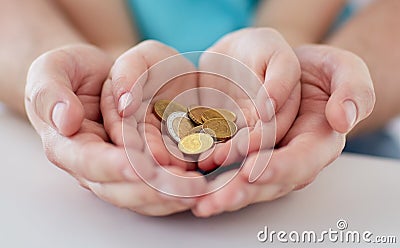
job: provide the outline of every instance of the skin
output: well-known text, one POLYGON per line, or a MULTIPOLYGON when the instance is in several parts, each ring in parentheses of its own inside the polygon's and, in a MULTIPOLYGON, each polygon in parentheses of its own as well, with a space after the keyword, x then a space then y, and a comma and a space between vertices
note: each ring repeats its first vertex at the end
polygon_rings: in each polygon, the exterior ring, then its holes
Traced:
POLYGON ((398 95, 400 91, 400 84, 398 80, 400 77, 400 73, 397 66, 400 56, 400 52, 397 48, 400 41, 400 36, 399 32, 394 32, 400 24, 400 19, 398 15, 400 11, 400 2, 395 0, 381 0, 373 3, 356 16, 340 30, 327 39, 327 44, 353 52, 361 57, 367 64, 372 77, 377 98, 376 104, 371 116, 357 126, 351 136, 381 128, 392 119, 400 114, 400 107, 398 95))
POLYGON ((262 3, 258 11, 257 26, 269 26, 278 30, 294 48, 301 44, 322 43, 350 51, 362 58, 366 63, 372 77, 377 98, 376 105, 370 117, 358 125, 349 133, 350 137, 375 130, 381 128, 391 120, 400 114, 397 94, 400 90, 398 80, 400 76, 396 66, 400 51, 396 48, 400 41, 400 34, 394 31, 400 24, 398 16, 400 9, 400 1, 392 0, 383 0, 375 1, 369 5, 342 27, 328 37, 324 36, 330 27, 346 1, 336 0, 323 1, 313 0, 303 1, 301 5, 296 5, 296 8, 286 8, 291 4, 292 0, 269 0, 262 3))
MULTIPOLYGON (((281 141, 291 126, 297 114, 300 102, 300 65, 295 54, 279 33, 272 29, 266 28, 249 28, 228 34, 207 50, 209 53, 223 54, 230 57, 221 58, 212 54, 205 54, 200 60, 200 70, 220 74, 238 83, 238 87, 222 78, 209 77, 209 74, 200 74, 199 86, 212 88, 231 96, 239 108, 234 112, 243 113, 245 121, 240 118, 237 122, 239 128, 237 136, 225 143, 218 144, 212 155, 199 163, 199 167, 204 170, 211 170, 221 165, 226 165, 243 160, 249 154, 264 149, 269 149, 281 141), (231 63, 232 58, 241 62, 236 64, 231 63), (284 68, 291 67, 290 73, 284 68), (248 71, 241 68, 247 67, 248 71), (245 47, 241 44, 249 44, 245 47), (274 139, 264 137, 276 137, 274 139)), ((202 94, 200 99, 204 99, 204 104, 224 107, 225 99, 221 97, 214 97, 210 94, 202 94)))
POLYGON ((89 0, 83 4, 79 1, 49 1, 45 0, 29 1, 1 0, 0 28, 3 34, 0 40, 0 71, 1 75, 0 82, 0 100, 23 116, 26 116, 24 105, 24 93, 27 72, 32 62, 40 55, 48 51, 65 45, 91 42, 96 39, 95 44, 113 57, 118 56, 136 43, 136 37, 129 25, 129 17, 123 7, 124 0, 115 0, 112 5, 107 1, 98 1, 94 4, 89 5, 89 0), (69 11, 76 11, 76 16, 68 17, 69 11), (94 20, 89 17, 99 17, 94 20), (93 30, 90 34, 86 30, 93 30), (75 26, 78 21, 81 25, 75 26), (103 34, 112 34, 106 36, 103 34))
MULTIPOLYGON (((122 55, 116 62, 111 71, 110 79, 105 85, 102 98, 102 112, 104 116, 105 129, 110 135, 112 142, 121 148, 125 146, 133 148, 145 153, 153 156, 159 165, 166 166, 172 166, 181 163, 184 169, 189 168, 177 160, 166 150, 160 132, 160 123, 155 117, 152 111, 152 104, 158 99, 172 99, 181 92, 198 87, 212 87, 217 88, 220 83, 203 75, 190 74, 186 76, 177 78, 163 87, 151 102, 149 101, 160 86, 160 82, 167 81, 162 74, 170 74, 171 68, 180 68, 172 76, 196 70, 185 58, 172 59, 165 67, 168 71, 163 69, 163 62, 156 67, 152 67, 166 58, 176 55, 177 52, 155 41, 148 41, 140 44, 122 55), (110 85, 131 89, 133 100, 129 105, 124 107, 124 111, 118 111, 119 102, 115 102, 113 93, 122 91, 112 91, 110 85), (127 129, 124 133, 120 125, 127 129), (137 147, 138 142, 142 142, 141 146, 137 147), (125 84, 131 81, 135 84, 125 84), (142 130, 147 128, 149 132, 142 130), (151 67, 150 71, 146 72, 151 67)), ((299 87, 300 69, 296 56, 280 35, 271 29, 247 29, 228 35, 210 51, 236 55, 236 43, 242 43, 251 38, 258 37, 253 47, 249 46, 248 53, 257 54, 257 44, 266 51, 264 55, 257 57, 257 61, 245 61, 247 65, 265 64, 258 76, 265 80, 265 67, 269 66, 269 77, 266 81, 269 86, 287 90, 287 92, 275 91, 275 95, 285 95, 290 99, 285 102, 281 98, 277 106, 280 110, 276 118, 278 123, 278 138, 282 139, 293 121, 299 106, 300 94, 299 87), (290 61, 297 70, 287 76, 283 82, 288 82, 293 89, 282 86, 282 82, 277 77, 280 73, 279 68, 290 61), (267 46, 265 42, 266 38, 273 46, 267 46)), ((262 142, 260 133, 263 129, 263 125, 271 125, 267 118, 266 123, 254 128, 255 123, 263 123, 256 113, 247 115, 248 122, 254 124, 250 126, 244 125, 238 127, 244 129, 253 128, 250 136, 252 151, 242 151, 243 155, 259 150, 262 142)), ((217 97, 212 97, 197 90, 179 99, 179 102, 186 105, 195 104, 219 105, 217 97)), ((200 165, 203 169, 211 169, 220 164, 214 163, 216 154, 228 156, 229 152, 226 148, 233 144, 247 142, 250 137, 242 136, 239 140, 221 145, 200 165)), ((213 57, 203 56, 200 60, 200 69, 205 71, 209 67, 215 68, 214 63, 222 64, 213 57)), ((248 106, 246 99, 235 93, 236 88, 228 89, 233 95, 234 99, 245 113, 248 106)), ((257 81, 250 90, 257 92, 265 92, 264 86, 257 81)), ((261 100, 263 107, 265 102, 263 94, 254 94, 254 101, 261 100)), ((117 187, 108 192, 108 196, 118 195, 121 189, 117 187)), ((228 159, 232 161, 239 159, 236 149, 228 159)), ((126 196, 125 201, 128 206, 132 198, 126 196)), ((188 188, 176 182, 180 186, 175 188, 180 189, 188 188)), ((216 190, 209 185, 208 192, 216 190)), ((226 90, 225 85, 218 90, 226 90)), ((272 129, 265 127, 266 132, 272 129)), ((265 148, 271 148, 272 143, 265 148)), ((226 163, 225 158, 220 163, 226 163)), ((196 183, 192 178, 191 184, 196 183)), ((176 191, 173 195, 180 195, 176 191)), ((176 143, 171 145, 176 148, 176 143)))
POLYGON ((302 1, 300 5, 296 1, 290 0, 265 0, 260 3, 255 24, 257 27, 263 27, 267 26, 278 30, 293 47, 304 44, 322 42, 327 32, 346 3, 346 0, 327 0, 323 1, 315 0, 310 0, 302 1), (295 8, 287 7, 295 5, 295 8))
MULTIPOLYGON (((340 155, 345 143, 346 130, 350 130, 355 123, 364 118, 372 111, 373 101, 366 105, 358 103, 360 114, 355 120, 342 122, 344 115, 344 109, 338 108, 345 99, 353 99, 351 92, 357 89, 362 89, 372 94, 372 83, 366 65, 354 54, 330 47, 316 46, 306 46, 296 49, 296 53, 299 59, 302 71, 301 82, 302 89, 301 106, 297 118, 278 148, 271 154, 270 150, 262 150, 257 153, 251 153, 246 160, 240 173, 227 185, 220 190, 201 199, 193 210, 194 215, 201 217, 207 217, 227 211, 235 211, 253 203, 273 200, 287 194, 293 190, 300 189, 314 180, 318 173, 340 155), (346 84, 347 80, 353 80, 358 84, 346 84), (268 166, 264 162, 270 158, 268 166), (332 149, 323 149, 329 146, 332 149)), ((226 179, 227 175, 221 175, 212 184, 220 185, 226 179)))
MULTIPOLYGON (((123 43, 119 40, 96 42, 92 40, 103 36, 99 33, 115 32, 90 26, 81 18, 71 16, 72 11, 62 4, 55 6, 44 0, 34 4, 8 2, 6 12, 2 17, 6 20, 22 13, 41 29, 27 27, 25 21, 10 22, 4 21, 0 22, 5 33, 10 35, 2 36, 3 47, 1 59, 11 57, 8 51, 13 51, 12 55, 19 64, 2 61, 2 69, 7 71, 8 79, 0 79, 1 92, 8 92, 0 96, 9 106, 24 113, 22 105, 25 72, 34 58, 43 52, 67 44, 92 42, 103 49, 90 46, 74 45, 56 49, 43 55, 34 62, 30 68, 26 88, 26 111, 33 125, 41 136, 47 156, 52 162, 72 175, 84 186, 89 188, 101 198, 114 204, 147 215, 166 215, 192 208, 195 215, 203 217, 238 209, 252 203, 271 200, 283 195, 310 182, 321 169, 338 156, 343 146, 344 135, 369 114, 374 103, 373 88, 364 65, 356 56, 334 50, 311 47, 296 51, 303 72, 301 76, 302 92, 300 113, 303 118, 297 118, 288 132, 282 132, 281 147, 271 156, 271 162, 265 171, 265 163, 257 163, 257 153, 262 157, 269 156, 268 150, 250 154, 242 172, 232 183, 215 193, 200 198, 194 201, 177 197, 168 197, 148 187, 132 169, 121 145, 121 136, 111 125, 107 125, 107 119, 120 118, 124 115, 131 116, 140 108, 145 91, 138 90, 133 96, 141 96, 126 107, 120 97, 128 92, 135 81, 127 68, 131 68, 131 58, 145 69, 161 60, 142 55, 160 46, 151 42, 137 46, 136 53, 129 50, 126 64, 123 55, 113 68, 116 55, 132 46, 135 39, 134 35, 130 36, 123 43), (361 70, 342 71, 340 80, 333 76, 338 72, 321 70, 327 66, 337 66, 336 61, 361 70), (328 78, 333 80, 323 81, 323 87, 303 74, 310 69, 313 79, 328 78), (347 111, 342 104, 349 99, 356 105, 356 112, 347 111), (330 64, 321 63, 321 59, 327 56, 338 58, 330 64), (247 181, 254 170, 257 181, 251 184, 247 181), (319 153, 320 161, 308 161, 314 153, 319 153), (304 129, 308 122, 316 123, 312 130, 304 129), (298 167, 297 173, 287 169, 292 163, 298 167), (97 30, 99 34, 89 34, 86 30, 97 30), (100 106, 104 113, 104 124, 100 116, 100 106), (63 108, 55 107, 57 103, 65 103, 63 108), (304 164, 297 163, 300 157, 304 157, 304 164), (14 37, 13 42, 7 42, 7 37, 14 37), (315 147, 312 152, 303 147, 315 147), (233 194, 245 191, 248 196, 244 198, 242 193, 233 194), (43 42, 36 46, 36 40, 43 42), (309 168, 306 162, 313 163, 309 168), (332 91, 326 91, 329 85, 332 91), (35 47, 27 46, 33 43, 35 47), (310 106, 318 109, 306 108, 310 106)), ((177 190, 179 194, 200 194, 230 177, 228 172, 210 184, 195 180, 197 192, 180 192, 175 181, 165 175, 158 165, 163 164, 172 165, 169 169, 179 175, 197 176, 187 170, 186 163, 175 167, 170 157, 162 152, 151 161, 148 156, 149 152, 142 153, 141 142, 136 142, 139 146, 131 149, 137 160, 134 167, 145 173, 144 177, 158 187, 177 190)), ((229 49, 229 45, 214 46, 233 57, 242 58, 239 50, 229 49)), ((233 44, 250 38, 244 32, 229 41, 233 44)), ((297 83, 289 83, 285 99, 289 99, 297 83)), ((113 27, 129 27, 120 17, 108 21, 120 20, 113 27)), ((257 54, 255 61, 270 61, 265 54, 257 54)), ((280 111, 288 101, 283 99, 275 107, 280 111)), ((162 46, 158 54, 169 53, 169 48, 162 46)), ((185 180, 180 183, 191 189, 193 184, 185 180)), ((119 39, 131 31, 121 30, 121 36, 115 35, 119 39)), ((99 12, 103 5, 97 3, 99 12)), ((137 128, 134 121, 131 128, 137 128)), ((286 36, 284 27, 281 32, 286 36)), ((152 125, 151 119, 147 122, 152 125)))

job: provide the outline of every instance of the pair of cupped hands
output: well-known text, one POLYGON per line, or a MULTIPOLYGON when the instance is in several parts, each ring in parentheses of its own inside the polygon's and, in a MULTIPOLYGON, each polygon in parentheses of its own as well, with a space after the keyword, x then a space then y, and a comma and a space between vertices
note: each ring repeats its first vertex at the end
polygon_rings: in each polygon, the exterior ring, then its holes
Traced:
POLYGON ((225 36, 200 56, 198 68, 174 50, 156 41, 144 41, 123 54, 115 61, 103 51, 90 45, 71 45, 47 52, 34 61, 29 71, 26 89, 26 110, 31 122, 41 137, 45 152, 50 161, 76 178, 81 185, 89 189, 100 198, 113 204, 145 215, 160 216, 190 210, 198 217, 206 217, 228 211, 235 211, 253 203, 273 200, 303 187, 312 182, 321 170, 339 156, 344 147, 346 134, 359 122, 371 113, 375 99, 372 82, 367 68, 363 61, 352 53, 331 47, 319 45, 309 45, 292 49, 277 31, 266 28, 240 30, 225 36), (159 99, 173 99, 180 98, 180 103, 188 105, 202 105, 232 109, 239 112, 237 123, 239 131, 229 142, 217 144, 206 156, 199 156, 198 168, 208 170, 242 161, 241 168, 226 171, 210 181, 193 168, 193 163, 179 158, 172 153, 179 153, 161 131, 161 124, 152 111, 153 103, 159 99), (219 93, 230 97, 218 97, 219 93), (228 98, 236 104, 227 103, 228 98))

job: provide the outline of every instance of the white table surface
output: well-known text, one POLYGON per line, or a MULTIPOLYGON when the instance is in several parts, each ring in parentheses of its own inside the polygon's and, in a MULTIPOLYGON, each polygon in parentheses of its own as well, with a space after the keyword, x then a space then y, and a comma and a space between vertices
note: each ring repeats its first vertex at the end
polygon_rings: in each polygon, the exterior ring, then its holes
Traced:
MULTIPOLYGON (((44 156, 39 138, 28 123, 16 117, 0 107, 0 163, 1 167, 0 180, 0 247, 150 247, 273 247, 282 245, 277 242, 273 244, 257 242, 257 233, 267 225, 270 230, 299 231, 312 230, 316 232, 336 227, 336 222, 340 219, 346 220, 349 226, 347 230, 362 231, 370 231, 377 235, 397 235, 397 245, 350 245, 360 247, 400 247, 400 161, 388 160, 350 155, 344 155, 322 172, 315 182, 305 189, 273 202, 254 205, 240 211, 206 219, 198 219, 187 213, 161 218, 144 217, 128 211, 120 209, 99 200, 88 191, 79 187, 71 177, 48 162, 44 156)), ((344 245, 325 242, 321 247, 344 245)), ((301 244, 302 248, 311 244, 301 244)))

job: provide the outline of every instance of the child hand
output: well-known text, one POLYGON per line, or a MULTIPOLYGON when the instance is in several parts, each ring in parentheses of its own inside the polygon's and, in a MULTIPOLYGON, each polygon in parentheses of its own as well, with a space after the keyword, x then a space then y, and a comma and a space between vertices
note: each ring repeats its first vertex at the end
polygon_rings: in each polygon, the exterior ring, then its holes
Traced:
POLYGON ((265 28, 248 28, 226 35, 206 52, 200 60, 200 70, 209 73, 201 73, 199 86, 212 88, 229 96, 238 106, 226 106, 230 103, 222 97, 214 97, 210 94, 205 93, 200 96, 200 101, 205 103, 212 101, 213 105, 231 109, 235 108, 235 112, 239 112, 238 117, 239 130, 237 135, 226 143, 218 144, 212 155, 198 164, 204 170, 210 170, 222 165, 229 165, 235 162, 239 162, 252 153, 264 149, 272 149, 284 136, 292 124, 298 112, 300 101, 300 65, 294 52, 279 33, 271 29, 265 28))
MULTIPOLYGON (((242 171, 228 184, 219 191, 205 197, 200 200, 193 211, 198 216, 205 217, 227 211, 233 211, 254 203, 272 200, 287 194, 293 190, 301 189, 314 180, 320 171, 338 157, 344 147, 346 134, 360 121, 366 118, 372 111, 375 99, 372 81, 365 63, 359 58, 353 54, 336 48, 315 45, 302 47, 296 50, 301 66, 302 72, 301 82, 302 90, 301 106, 297 117, 293 125, 282 141, 279 148, 275 149, 266 168, 266 159, 271 156, 270 151, 266 150, 252 154, 247 159, 242 171), (256 179, 255 183, 249 183, 250 178, 256 179)), ((222 176, 213 183, 222 185, 226 180, 222 176)))
POLYGON ((142 179, 134 182, 106 183, 92 187, 94 191, 99 197, 116 205, 121 206, 146 215, 165 215, 190 209, 195 203, 194 197, 204 194, 207 188, 205 178, 199 173, 193 171, 195 164, 189 161, 182 160, 183 154, 179 152, 175 144, 166 134, 161 132, 161 123, 153 111, 154 102, 160 99, 173 99, 181 93, 187 92, 180 100, 181 104, 197 103, 197 79, 196 75, 194 66, 189 61, 172 49, 156 41, 144 41, 125 53, 116 61, 104 86, 101 101, 101 108, 103 115, 105 128, 113 143, 118 147, 125 149, 132 167, 138 177, 142 179), (163 63, 166 59, 168 59, 168 63, 163 63))
MULTIPOLYGON (((148 41, 139 45, 120 57, 113 67, 110 80, 105 85, 102 98, 102 109, 106 129, 114 143, 120 146, 137 149, 154 158, 148 166, 177 166, 182 168, 181 173, 186 169, 190 168, 167 150, 168 144, 165 144, 160 129, 160 123, 152 112, 152 104, 158 99, 172 99, 184 92, 179 102, 185 105, 204 105, 214 107, 228 107, 224 98, 214 95, 216 90, 232 97, 246 117, 240 118, 240 113, 238 123, 241 130, 252 130, 249 136, 241 136, 239 131, 238 135, 225 144, 218 144, 214 153, 198 164, 203 169, 210 169, 205 165, 211 160, 211 166, 221 165, 215 162, 215 155, 222 156, 222 164, 239 159, 238 155, 246 156, 251 153, 258 153, 260 149, 268 149, 273 148, 276 134, 278 140, 282 139, 295 118, 299 107, 300 91, 299 82, 300 74, 298 61, 293 51, 276 32, 268 29, 255 30, 251 29, 237 32, 225 38, 214 47, 210 49, 211 53, 205 53, 200 60, 200 73, 181 56, 177 56, 176 52, 157 42, 148 41), (219 57, 212 56, 214 52, 220 52, 244 61, 245 66, 240 63, 241 68, 248 66, 252 69, 235 75, 238 71, 230 67, 231 57, 226 61, 221 61, 219 57), (215 73, 248 80, 243 85, 244 92, 223 79, 216 80, 215 76, 210 76, 207 72, 215 73), (250 149, 242 153, 230 154, 227 147, 239 144, 250 144, 250 149), (271 110, 266 107, 270 102, 266 92, 271 87, 273 103, 271 110), (250 42, 247 51, 238 50, 239 44, 250 42), (162 87, 162 83, 170 80, 173 75, 186 75, 177 77, 162 87), (277 108, 276 119, 277 132, 275 134, 275 107, 277 108), (262 140, 263 135, 271 138, 266 142, 262 140), (272 41, 266 44, 265 39, 272 41), (268 77, 264 76, 266 69, 268 77), (149 137, 146 143, 145 136, 149 137), (256 72, 255 77, 252 71, 256 72), (252 101, 256 102, 255 106, 252 101)), ((225 178, 232 173, 228 172, 217 179, 215 183, 208 184, 208 190, 203 188, 197 192, 214 191, 221 178, 225 178)), ((114 192, 109 192, 110 196, 116 195, 120 192, 117 187, 114 192)), ((131 197, 124 197, 127 203, 131 197)))

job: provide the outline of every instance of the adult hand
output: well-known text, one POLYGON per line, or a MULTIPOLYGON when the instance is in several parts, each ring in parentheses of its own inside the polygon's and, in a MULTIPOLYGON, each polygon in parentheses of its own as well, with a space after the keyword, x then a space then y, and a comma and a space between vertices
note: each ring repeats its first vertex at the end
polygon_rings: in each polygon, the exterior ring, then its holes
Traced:
MULTIPOLYGON (((128 208, 143 214, 154 215, 166 215, 187 207, 192 202, 184 201, 168 204, 168 197, 164 198, 164 204, 150 204, 154 202, 159 202, 162 196, 143 182, 143 178, 149 180, 157 177, 157 183, 164 183, 160 172, 153 167, 146 167, 148 159, 145 155, 138 151, 133 150, 131 154, 134 154, 136 169, 140 171, 140 176, 133 170, 124 148, 111 143, 102 123, 102 116, 100 110, 100 101, 103 84, 109 74, 113 61, 104 53, 95 47, 84 45, 75 45, 48 52, 37 59, 30 68, 26 90, 26 105, 27 113, 33 125, 41 137, 46 154, 49 160, 72 175, 84 186, 92 190, 97 196, 118 206, 128 208), (129 197, 129 202, 125 201, 129 197)), ((167 182, 163 187, 171 187, 167 182)))
MULTIPOLYGON (((366 118, 372 111, 375 101, 373 86, 367 67, 363 61, 352 53, 331 47, 312 45, 295 49, 302 69, 301 83, 302 89, 301 106, 297 117, 293 125, 275 151, 266 150, 252 154, 248 157, 240 174, 219 191, 206 197, 202 198, 193 212, 198 216, 205 217, 227 211, 233 211, 254 203, 272 200, 287 194, 293 190, 300 189, 313 181, 319 172, 339 156, 344 147, 346 134, 360 121, 366 118), (272 156, 268 165, 265 160, 270 157, 272 151, 272 156)), ((222 184, 216 180, 216 184, 222 184)), ((220 182, 225 179, 221 177, 220 182)))
POLYGON ((28 117, 41 138, 45 152, 49 160, 72 175, 86 187, 85 181, 103 182, 124 180, 132 178, 133 172, 130 168, 123 150, 117 148, 108 142, 108 137, 101 123, 102 117, 100 111, 100 97, 102 86, 109 73, 113 60, 98 48, 86 45, 73 45, 47 52, 34 61, 30 68, 27 79, 25 104, 28 117))

